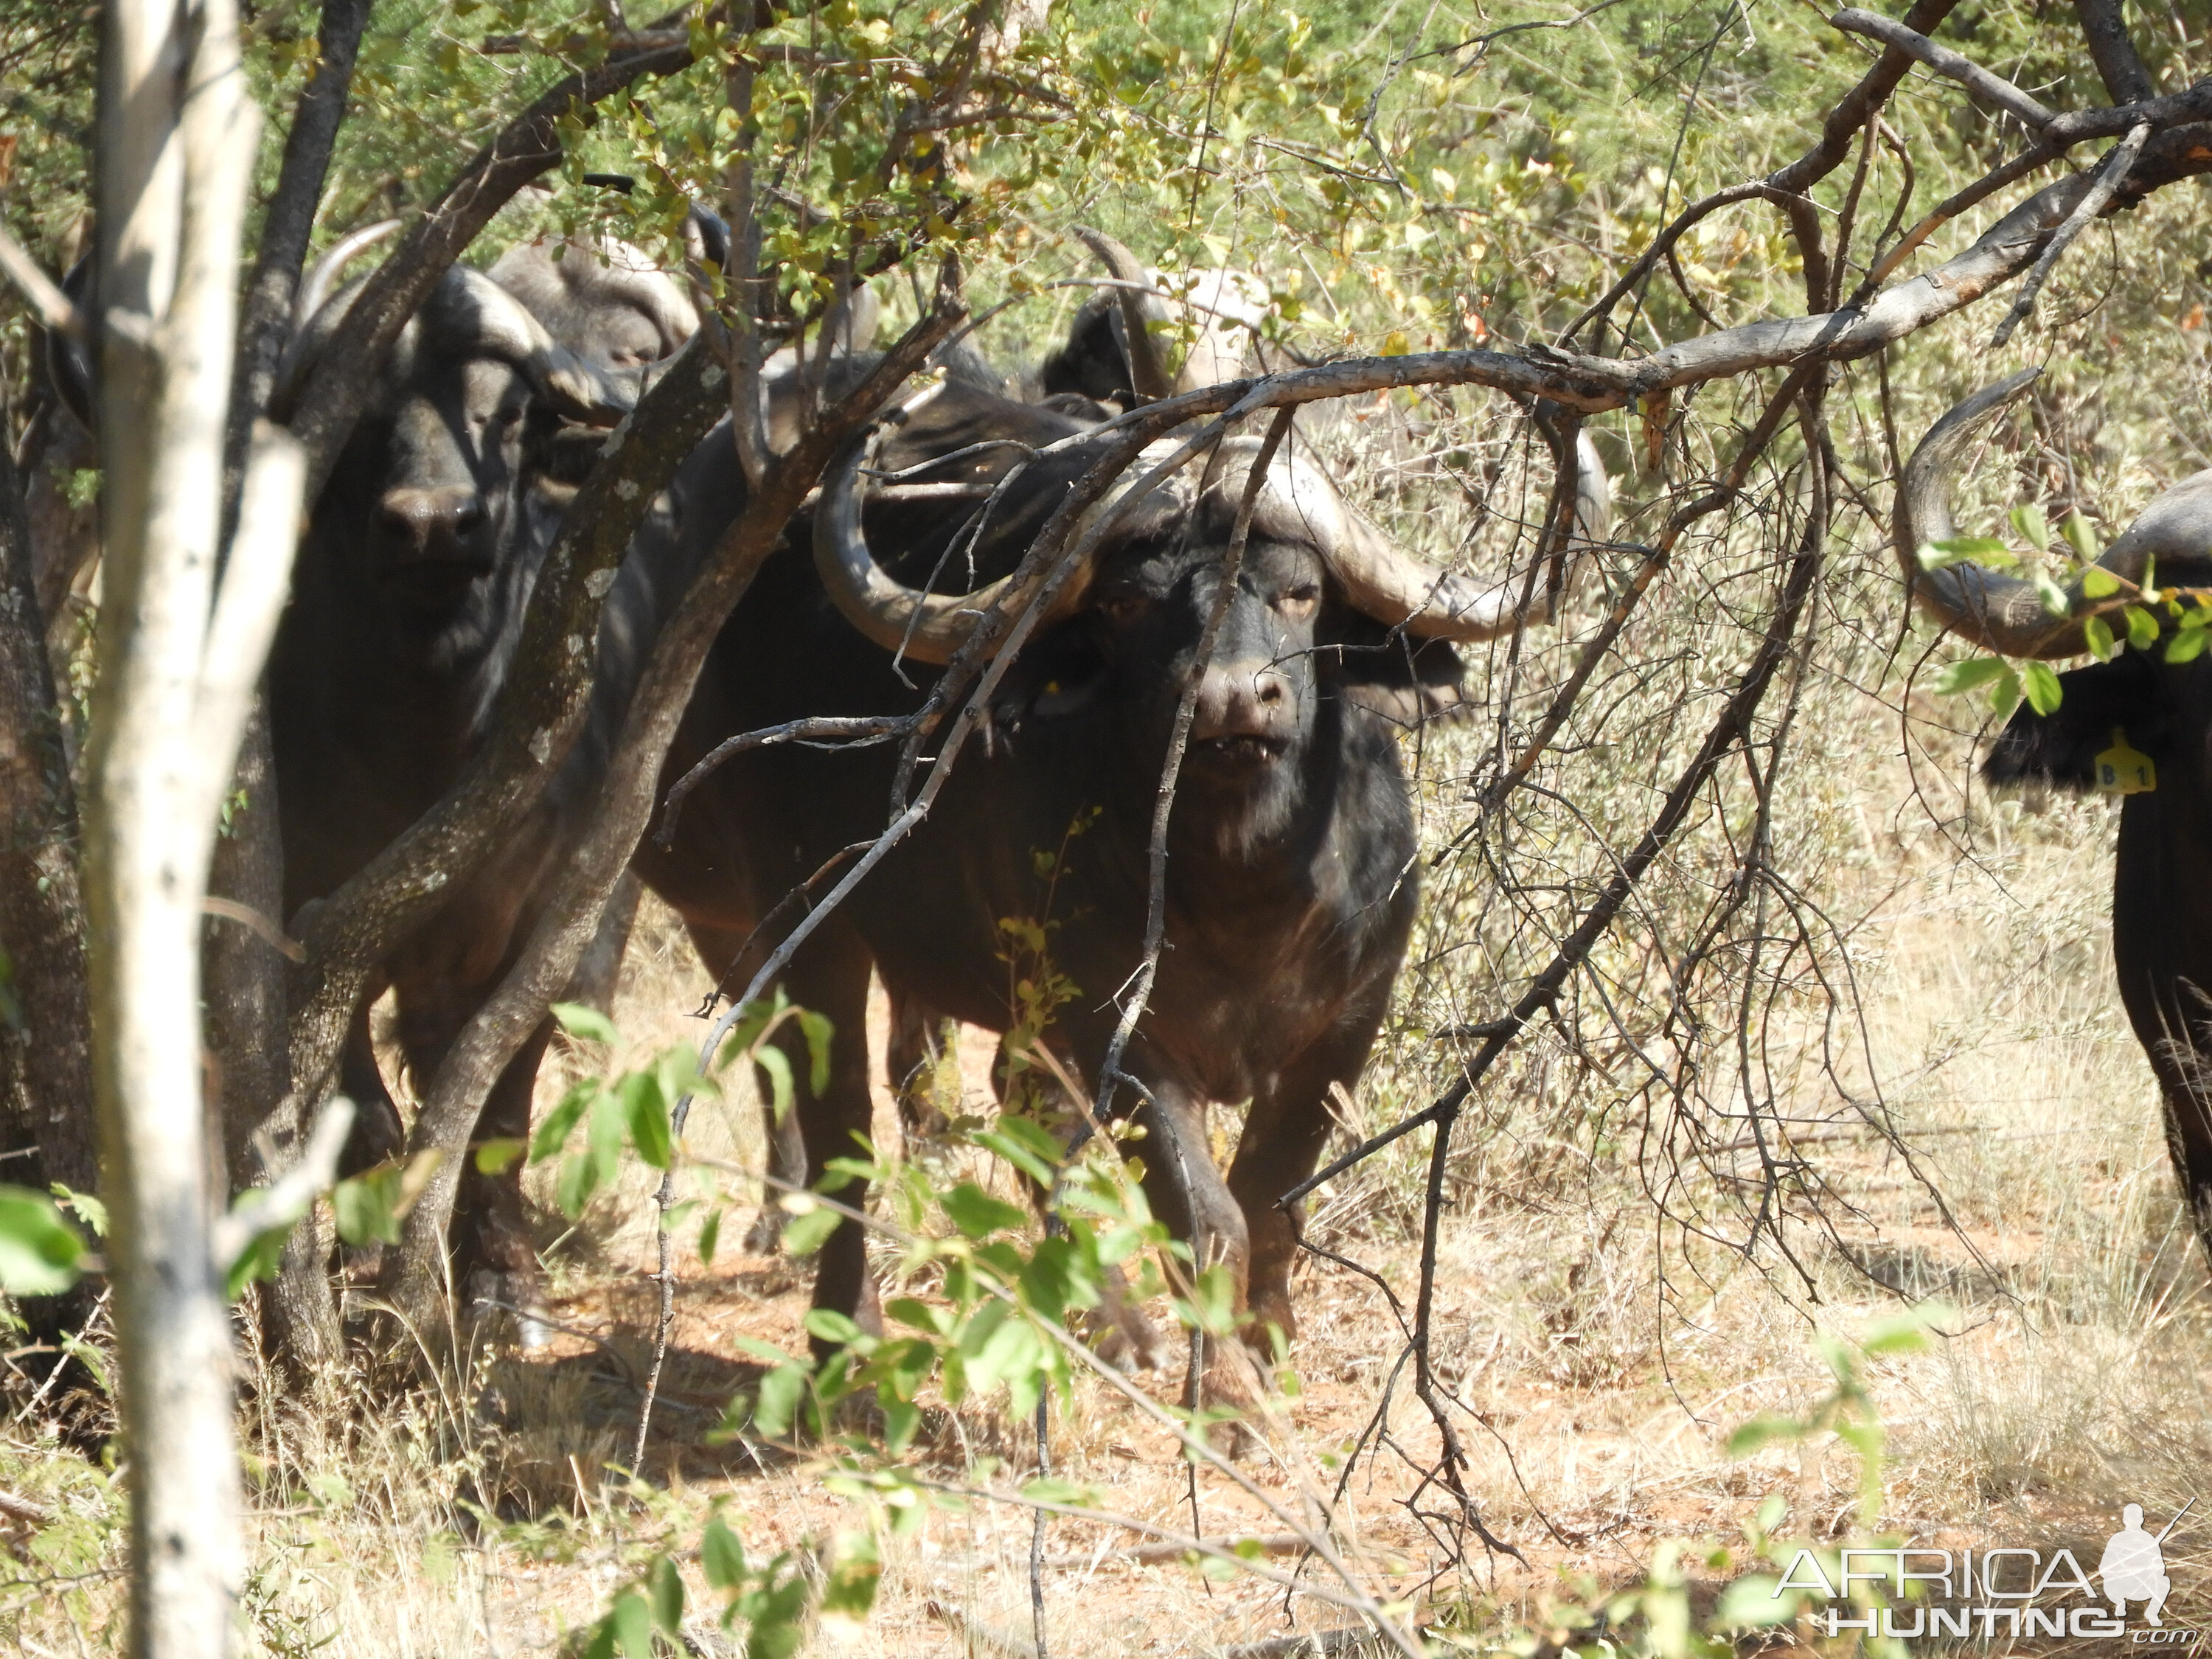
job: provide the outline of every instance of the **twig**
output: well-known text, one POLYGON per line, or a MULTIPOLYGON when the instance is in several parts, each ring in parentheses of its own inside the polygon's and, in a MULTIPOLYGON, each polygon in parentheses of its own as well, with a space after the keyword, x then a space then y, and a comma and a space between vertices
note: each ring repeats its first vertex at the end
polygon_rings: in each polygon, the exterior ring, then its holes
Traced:
POLYGON ((1148 854, 1147 913, 1140 963, 1123 1003, 1121 1018, 1107 1050, 1094 1094, 1098 1118, 1111 1117, 1114 1089, 1127 1047, 1148 1004, 1164 942, 1168 830, 1178 780, 1199 695, 1237 584, 1255 507, 1268 470, 1291 424, 1291 411, 1278 410, 1245 480, 1212 605, 1204 625, 1178 706, 1159 780, 1148 854))
POLYGON ((818 717, 801 719, 736 735, 720 743, 673 784, 665 797, 656 843, 665 848, 672 846, 680 813, 687 796, 723 763, 752 749, 793 742, 812 746, 864 746, 902 735, 915 726, 917 715, 873 717, 818 717))
POLYGON ((251 1243, 263 1234, 290 1227, 301 1218, 335 1180, 337 1167, 356 1113, 354 1103, 343 1094, 332 1096, 321 1109, 294 1164, 266 1185, 241 1194, 226 1214, 217 1218, 210 1231, 210 1248, 220 1269, 227 1271, 251 1243))
POLYGON ((29 1526, 42 1527, 50 1523, 54 1517, 54 1513, 50 1508, 0 1488, 0 1515, 29 1526))
POLYGON ((1835 28, 1870 37, 1905 52, 1932 70, 1960 83, 1975 95, 1996 105, 2038 131, 2051 125, 2056 113, 2019 87, 1895 20, 1853 8, 1839 9, 1829 20, 1835 28))
POLYGON ((305 963, 307 954, 304 947, 284 933, 273 921, 259 910, 235 900, 216 895, 204 895, 201 907, 204 914, 242 925, 294 963, 305 963))
POLYGON ((2152 130, 2148 122, 2136 124, 2110 152, 2094 184, 2048 241, 2008 313, 1991 337, 1991 349, 2004 346, 2019 324, 2031 313, 2042 287, 2078 234, 2109 204, 2130 171, 2152 130))
POLYGON ((83 318, 78 308, 12 235, 0 227, 0 274, 15 285, 31 307, 43 326, 63 334, 80 344, 88 344, 88 332, 83 318))

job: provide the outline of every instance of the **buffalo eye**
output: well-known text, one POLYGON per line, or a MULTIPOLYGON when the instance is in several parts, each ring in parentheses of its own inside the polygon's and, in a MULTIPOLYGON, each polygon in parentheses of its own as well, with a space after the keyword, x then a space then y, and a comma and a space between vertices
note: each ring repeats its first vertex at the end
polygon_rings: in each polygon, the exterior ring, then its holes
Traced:
POLYGON ((1303 620, 1311 616, 1317 608, 1321 598, 1318 584, 1303 583, 1286 591, 1276 599, 1274 607, 1279 614, 1291 620, 1303 620))
POLYGON ((1149 601, 1142 595, 1130 592, 1121 592, 1102 596, 1096 607, 1109 623, 1118 628, 1128 626, 1136 621, 1148 607, 1149 601))

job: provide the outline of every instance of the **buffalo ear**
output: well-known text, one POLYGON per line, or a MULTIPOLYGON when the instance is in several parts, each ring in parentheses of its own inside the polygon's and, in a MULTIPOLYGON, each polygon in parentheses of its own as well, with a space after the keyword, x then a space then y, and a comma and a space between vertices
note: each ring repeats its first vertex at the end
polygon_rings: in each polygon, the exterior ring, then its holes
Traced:
POLYGON ((1333 679, 1338 694, 1397 725, 1413 726, 1470 706, 1464 690, 1465 664, 1450 642, 1441 639, 1420 640, 1389 628, 1376 620, 1355 612, 1337 629, 1338 641, 1328 654, 1336 660, 1333 679))
POLYGON ((2088 790, 2095 782, 2094 757, 2112 746, 2114 730, 2124 732, 2130 744, 2157 759, 2170 749, 2171 707, 2157 667, 2146 653, 2130 650, 2108 663, 2093 664, 2061 672, 2057 677, 2062 693, 2060 706, 2048 715, 2039 714, 2025 702, 2017 708, 1993 745, 1982 769, 1984 781, 1994 787, 2036 782, 2073 790, 2088 790))

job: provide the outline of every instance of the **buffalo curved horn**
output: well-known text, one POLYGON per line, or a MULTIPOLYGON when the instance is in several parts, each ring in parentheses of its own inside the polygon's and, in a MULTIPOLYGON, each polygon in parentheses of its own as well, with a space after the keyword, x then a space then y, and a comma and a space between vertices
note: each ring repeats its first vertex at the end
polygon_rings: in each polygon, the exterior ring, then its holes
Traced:
MULTIPOLYGON (((1400 548, 1377 527, 1346 506, 1338 506, 1343 526, 1340 545, 1317 543, 1351 604, 1367 615, 1416 636, 1477 643, 1552 620, 1555 600, 1549 584, 1539 585, 1524 609, 1521 600, 1529 586, 1524 574, 1490 580, 1446 571, 1400 548)), ((1566 547, 1571 556, 1584 556, 1609 538, 1611 525, 1611 493, 1608 477, 1589 434, 1578 433, 1575 452, 1577 471, 1574 520, 1566 547)))
POLYGON ((1175 379, 1168 373, 1152 325, 1170 320, 1164 305, 1153 289, 1150 275, 1125 246, 1096 230, 1078 226, 1073 233, 1104 263, 1112 276, 1123 285, 1116 289, 1133 392, 1153 401, 1172 395, 1176 389, 1175 379))
MULTIPOLYGON (((2022 395, 2039 372, 2033 368, 1979 391, 1954 407, 1925 434, 1902 471, 1894 516, 1894 541, 1910 591, 1922 609, 1944 629, 2002 655, 2048 659, 2078 654, 2087 650, 2079 579, 2064 587, 2069 614, 2053 616, 2032 581, 1969 562, 1929 570, 1921 568, 1917 553, 1927 543, 1948 540, 1956 533, 1951 509, 1952 487, 1965 451, 1989 420, 2022 395)), ((2184 479, 2157 497, 2097 560, 2098 565, 2132 582, 2141 582, 2148 560, 2200 563, 2212 547, 2212 470, 2184 479)))
POLYGON ((471 338, 485 354, 502 357, 518 366, 562 415, 589 425, 611 427, 635 407, 641 392, 641 375, 599 369, 558 344, 526 307, 486 272, 457 265, 451 271, 462 283, 471 338))
MULTIPOLYGON (((942 665, 964 646, 986 612, 994 606, 1011 611, 1028 602, 1028 592, 1016 592, 1012 574, 968 594, 934 593, 907 586, 881 569, 869 549, 863 527, 858 478, 875 446, 872 441, 854 446, 826 472, 814 523, 813 549, 817 571, 832 601, 848 621, 876 644, 918 661, 942 665)), ((1072 532, 1077 539, 1127 492, 1146 468, 1176 447, 1168 443, 1149 446, 1110 489, 1081 515, 1072 532)), ((1063 617, 1079 607, 1091 578, 1089 560, 1067 576, 1041 623, 1063 617)))
POLYGON ((378 222, 349 234, 326 250, 307 270, 295 295, 292 312, 292 326, 296 334, 327 301, 343 269, 359 255, 384 240, 401 228, 401 220, 392 219, 378 222))

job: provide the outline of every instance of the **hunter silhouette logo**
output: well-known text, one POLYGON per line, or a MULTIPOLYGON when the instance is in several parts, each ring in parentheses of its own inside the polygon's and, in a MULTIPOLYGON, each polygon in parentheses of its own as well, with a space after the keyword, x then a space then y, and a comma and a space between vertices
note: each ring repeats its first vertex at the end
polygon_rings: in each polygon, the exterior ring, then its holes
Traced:
POLYGON ((1793 1591, 1826 1601, 1814 1618, 1828 1637, 1852 1631, 1907 1640, 1922 1637, 1978 1638, 1985 1644, 1997 1638, 2125 1638, 2131 1645, 2196 1648, 2200 1632, 2166 1626, 2162 1616, 2172 1588, 2162 1547, 2197 1501, 2193 1497, 2155 1535, 2144 1528, 2142 1505, 2129 1503, 2099 1559, 2094 1580, 2067 1547, 2049 1552, 2008 1547, 1954 1551, 1914 1547, 1845 1548, 1829 1557, 1801 1548, 1772 1591, 1777 1598, 1793 1591), (2130 1605, 2140 1604, 2141 1626, 2130 1628, 2130 1605), (1871 1593, 1853 1591, 1855 1584, 1869 1585, 1871 1593))
POLYGON ((2171 1589, 2171 1581, 2164 1571, 2162 1543, 2196 1501, 2193 1498, 2154 1538, 2142 1528, 2142 1506, 2130 1503, 2123 1510, 2124 1528, 2112 1536, 2101 1557, 2099 1571, 2116 1617, 2125 1620, 2129 1601, 2144 1601, 2143 1617, 2151 1626, 2161 1626, 2160 1613, 2171 1589))

